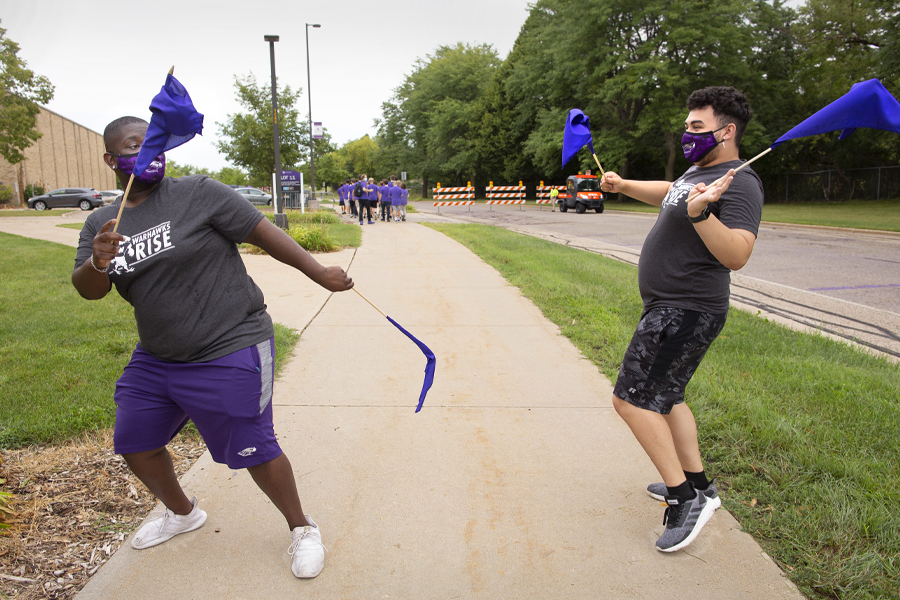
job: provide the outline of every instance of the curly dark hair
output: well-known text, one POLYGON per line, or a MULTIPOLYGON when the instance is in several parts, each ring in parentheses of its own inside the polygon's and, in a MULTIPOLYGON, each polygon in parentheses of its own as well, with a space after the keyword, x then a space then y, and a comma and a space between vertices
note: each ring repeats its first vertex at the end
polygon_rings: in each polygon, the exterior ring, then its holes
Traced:
POLYGON ((739 145, 745 130, 752 116, 752 110, 746 97, 736 88, 728 86, 710 86, 693 92, 686 102, 688 110, 701 109, 708 106, 712 107, 715 116, 720 127, 732 122, 736 125, 735 144, 739 145))
POLYGON ((113 138, 126 126, 135 123, 141 123, 147 125, 149 125, 147 121, 138 117, 128 116, 121 117, 109 123, 104 130, 103 137, 106 150, 109 151, 113 138))

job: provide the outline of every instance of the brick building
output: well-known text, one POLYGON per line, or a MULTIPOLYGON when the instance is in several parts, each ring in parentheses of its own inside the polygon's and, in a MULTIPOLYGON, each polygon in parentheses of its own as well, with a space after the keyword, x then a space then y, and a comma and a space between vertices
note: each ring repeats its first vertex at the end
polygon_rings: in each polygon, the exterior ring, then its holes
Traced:
POLYGON ((25 160, 16 165, 11 165, 0 156, 0 184, 5 184, 14 190, 18 189, 18 202, 24 204, 24 187, 33 184, 43 186, 46 191, 64 187, 85 187, 100 190, 115 189, 118 185, 113 171, 103 161, 102 156, 105 150, 102 135, 42 107, 36 121, 37 130, 44 135, 24 152, 25 160))

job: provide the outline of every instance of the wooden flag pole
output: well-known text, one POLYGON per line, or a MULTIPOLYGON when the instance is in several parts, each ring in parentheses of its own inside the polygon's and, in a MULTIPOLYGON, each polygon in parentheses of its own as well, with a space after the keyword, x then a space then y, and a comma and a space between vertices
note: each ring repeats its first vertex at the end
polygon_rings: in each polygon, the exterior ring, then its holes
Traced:
POLYGON ((596 154, 592 153, 593 156, 601 172, 601 177, 606 175, 602 167, 596 154))
MULTIPOLYGON (((134 178, 134 174, 132 173, 125 190, 121 204, 116 217, 116 223, 113 229, 114 234, 116 232, 120 222, 124 207, 130 191, 134 178)), ((169 75, 173 75, 174 69, 174 64, 170 69, 168 73, 169 75)))
POLYGON ((376 306, 364 296, 354 287, 355 288, 352 288, 359 296, 372 306, 377 311, 383 316, 387 318, 387 315, 383 312, 376 306))
POLYGON ((132 173, 125 190, 119 210, 116 219, 116 223, 113 229, 114 234, 116 232, 120 222, 124 207, 134 179, 134 174, 132 173))
MULTIPOLYGON (((771 151, 774 149, 770 147, 765 150, 753 158, 747 161, 743 164, 734 170, 736 173, 771 151)), ((727 177, 727 173, 721 177, 713 182, 710 187, 716 186, 721 184, 725 179, 727 177)), ((688 197, 687 201, 688 203, 699 195, 700 195, 700 192, 696 192, 688 197)))

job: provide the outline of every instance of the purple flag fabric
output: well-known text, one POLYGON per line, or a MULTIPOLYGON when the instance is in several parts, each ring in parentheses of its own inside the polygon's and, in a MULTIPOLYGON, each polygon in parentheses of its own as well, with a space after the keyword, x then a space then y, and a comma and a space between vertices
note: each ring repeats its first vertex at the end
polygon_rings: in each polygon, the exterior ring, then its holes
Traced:
POLYGON ((588 146, 592 154, 595 154, 592 144, 592 138, 590 130, 589 119, 580 109, 575 108, 570 110, 565 124, 562 157, 562 168, 570 161, 572 157, 586 145, 588 146))
POLYGON ((436 364, 436 359, 434 354, 427 346, 412 335, 390 317, 386 316, 387 320, 390 322, 409 338, 420 348, 427 358, 424 383, 420 395, 417 407, 415 411, 417 413, 421 410, 426 396, 433 383, 436 364))
POLYGON ((811 136, 838 130, 843 130, 838 139, 844 139, 859 127, 879 129, 900 133, 900 104, 877 78, 854 84, 848 93, 823 108, 796 126, 776 140, 771 146, 773 148, 788 140, 811 136))
POLYGON ((204 115, 197 112, 186 89, 175 77, 169 74, 159 94, 154 97, 150 105, 152 114, 145 138, 136 160, 133 172, 135 177, 140 176, 157 156, 190 140, 197 134, 202 132, 204 115))

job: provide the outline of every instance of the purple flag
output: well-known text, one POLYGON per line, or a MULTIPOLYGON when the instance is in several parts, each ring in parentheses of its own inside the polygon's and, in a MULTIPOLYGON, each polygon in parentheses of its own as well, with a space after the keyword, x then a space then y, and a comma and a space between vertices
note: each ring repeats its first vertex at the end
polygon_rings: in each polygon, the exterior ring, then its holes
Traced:
POLYGON ((773 148, 788 140, 811 136, 838 130, 843 130, 838 139, 844 139, 859 127, 879 129, 900 133, 900 104, 877 78, 854 84, 848 93, 823 108, 796 126, 776 140, 771 146, 773 148))
POLYGON ((159 94, 154 97, 150 105, 152 116, 133 171, 135 177, 140 176, 157 156, 190 140, 197 134, 202 132, 204 115, 197 112, 186 89, 173 75, 169 74, 159 94))
POLYGON ((562 157, 562 168, 570 161, 572 157, 586 145, 588 146, 592 154, 595 154, 592 144, 592 138, 590 130, 589 119, 580 109, 575 108, 570 110, 565 124, 562 157))
POLYGON ((436 364, 436 359, 434 354, 427 346, 412 335, 390 317, 386 316, 389 321, 416 344, 426 356, 427 360, 425 371, 425 378, 415 413, 420 411, 423 405, 426 396, 433 383, 436 364))

